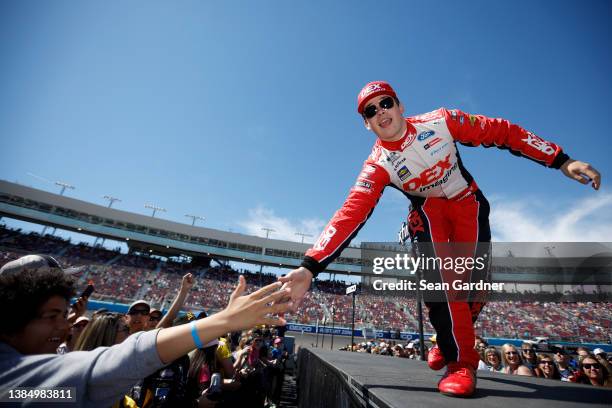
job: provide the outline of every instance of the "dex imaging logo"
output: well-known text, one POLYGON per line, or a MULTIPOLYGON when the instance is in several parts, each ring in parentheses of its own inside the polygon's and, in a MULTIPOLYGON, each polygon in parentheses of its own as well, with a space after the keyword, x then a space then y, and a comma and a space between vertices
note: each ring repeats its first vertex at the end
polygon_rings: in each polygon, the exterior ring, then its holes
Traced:
POLYGON ((361 91, 360 96, 362 99, 373 92, 380 90, 384 90, 383 89, 381 84, 372 84, 370 85, 361 91))

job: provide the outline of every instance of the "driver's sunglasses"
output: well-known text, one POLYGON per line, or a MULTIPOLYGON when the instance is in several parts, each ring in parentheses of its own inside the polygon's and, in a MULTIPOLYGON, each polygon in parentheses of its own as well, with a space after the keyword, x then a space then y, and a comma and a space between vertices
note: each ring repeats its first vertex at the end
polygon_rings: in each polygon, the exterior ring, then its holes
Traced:
MULTIPOLYGON (((393 97, 387 97, 379 101, 379 108, 386 110, 393 108, 395 103, 393 97)), ((364 110, 363 114, 365 118, 370 119, 376 115, 378 111, 378 107, 375 105, 368 105, 364 110)))

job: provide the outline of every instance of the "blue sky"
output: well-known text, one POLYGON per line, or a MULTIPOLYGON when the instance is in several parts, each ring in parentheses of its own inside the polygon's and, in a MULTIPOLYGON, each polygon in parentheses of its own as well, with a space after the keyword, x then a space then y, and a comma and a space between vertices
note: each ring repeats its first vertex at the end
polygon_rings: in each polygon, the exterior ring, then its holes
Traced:
MULTIPOLYGON (((612 89, 611 8, 609 1, 420 2, 312 1, 307 2, 109 1, 5 1, 0 4, 0 178, 51 191, 60 189, 43 179, 65 181, 77 187, 67 195, 104 205, 103 194, 123 199, 115 207, 148 215, 144 203, 153 203, 169 210, 160 217, 190 223, 184 213, 202 215, 208 227, 262 235, 262 225, 278 230, 271 237, 300 240, 294 232, 316 234, 343 201, 373 143, 374 135, 366 131, 356 111, 356 94, 367 81, 383 79, 392 83, 411 116, 443 106, 508 119, 564 147, 571 156, 591 163, 603 173, 603 190, 596 192, 564 177, 559 173, 496 149, 460 148, 464 162, 492 203, 493 238, 511 241, 612 241, 612 194, 607 185, 610 166, 612 114, 609 102, 612 89)), ((358 241, 392 241, 406 215, 408 202, 389 188, 358 241)))

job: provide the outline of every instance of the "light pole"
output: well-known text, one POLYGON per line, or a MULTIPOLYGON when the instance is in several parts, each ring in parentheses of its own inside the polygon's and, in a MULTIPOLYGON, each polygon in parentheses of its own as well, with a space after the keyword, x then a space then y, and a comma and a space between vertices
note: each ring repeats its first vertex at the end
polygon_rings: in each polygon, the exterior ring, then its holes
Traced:
MULTIPOLYGON (((263 227, 260 229, 266 231, 266 239, 268 239, 271 232, 275 232, 275 230, 270 228, 264 227, 263 227)), ((263 264, 264 263, 260 264, 260 272, 259 270, 260 278, 260 286, 263 286, 263 278, 262 276, 263 264)), ((263 261, 263 256, 265 256, 265 246, 262 246, 262 263, 263 261)))
POLYGON ((270 228, 263 227, 260 229, 266 231, 266 239, 268 239, 271 232, 275 232, 275 230, 270 228))
POLYGON ((111 208, 114 202, 120 202, 123 200, 114 197, 112 196, 106 195, 102 197, 110 202, 107 208, 111 208))
POLYGON ((145 204, 144 207, 150 209, 154 210, 153 211, 151 216, 154 218, 157 211, 165 212, 168 211, 164 208, 155 206, 156 205, 149 204, 145 204))
POLYGON ((56 181, 55 184, 56 185, 62 187, 61 192, 60 190, 60 195, 63 195, 66 189, 66 188, 74 190, 75 188, 74 186, 63 182, 56 181))
POLYGON ((191 218, 192 220, 192 226, 196 226, 195 225, 196 220, 200 220, 203 221, 206 219, 203 217, 195 215, 185 214, 185 217, 191 218))
POLYGON ((301 240, 302 245, 304 242, 304 237, 312 237, 312 235, 308 234, 300 233, 302 232, 298 232, 294 234, 302 237, 301 240))
MULTIPOLYGON (((56 185, 61 187, 60 195, 63 195, 65 191, 67 188, 70 189, 74 190, 75 188, 75 186, 69 184, 64 182, 56 181, 55 184, 56 185)), ((44 234, 47 228, 47 226, 46 225, 43 229, 42 234, 44 237, 44 234)), ((56 229, 55 226, 51 234, 52 235, 54 235, 56 229)))
MULTIPOLYGON (((103 198, 109 201, 107 208, 111 208, 114 202, 121 202, 122 200, 109 195, 104 195, 103 198)), ((100 237, 96 237, 96 238, 94 241, 93 246, 95 247, 99 238, 100 237)), ((102 238, 101 247, 105 242, 105 238, 102 238)))

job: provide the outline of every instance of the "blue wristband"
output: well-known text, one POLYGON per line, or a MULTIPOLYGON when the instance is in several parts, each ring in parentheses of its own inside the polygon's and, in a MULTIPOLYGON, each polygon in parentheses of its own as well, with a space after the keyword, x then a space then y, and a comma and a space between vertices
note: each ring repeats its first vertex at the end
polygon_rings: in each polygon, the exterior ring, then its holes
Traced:
POLYGON ((195 321, 192 321, 191 324, 191 334, 196 347, 196 348, 201 349, 203 348, 203 345, 197 331, 195 321))

